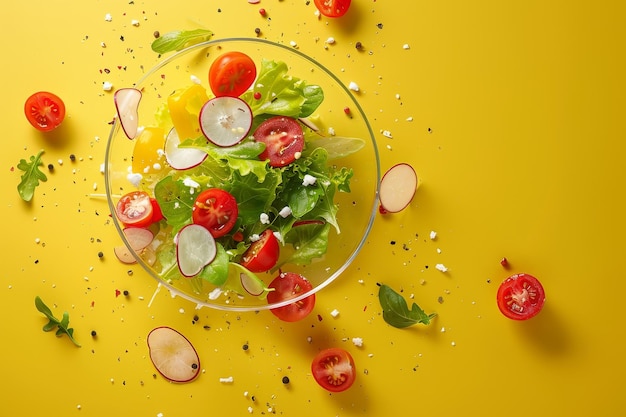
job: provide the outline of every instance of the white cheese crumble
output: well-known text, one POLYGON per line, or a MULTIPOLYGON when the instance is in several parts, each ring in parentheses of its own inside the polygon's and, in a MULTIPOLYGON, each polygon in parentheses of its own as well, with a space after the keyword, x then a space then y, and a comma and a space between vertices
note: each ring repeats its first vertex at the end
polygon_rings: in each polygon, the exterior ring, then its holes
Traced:
POLYGON ((232 376, 228 376, 230 377, 225 377, 219 378, 219 382, 224 383, 232 383, 234 380, 232 376))
POLYGON ((437 232, 435 231, 431 231, 429 236, 431 240, 435 240, 437 236, 437 232))
POLYGON ((448 270, 448 268, 444 265, 440 263, 437 263, 435 267, 436 269, 442 272, 447 272, 448 270))
POLYGON ((393 137, 390 131, 388 130, 383 130, 382 133, 382 135, 388 138, 393 138, 393 137))
POLYGON ((105 21, 110 22, 112 21, 112 15, 109 13, 108 12, 105 16, 105 21))
POLYGON ((339 315, 339 311, 336 309, 335 309, 330 312, 331 316, 335 318, 339 315))
POLYGON ((264 213, 261 213, 259 217, 261 223, 264 224, 269 224, 270 222, 268 214, 264 213))
POLYGON ((353 81, 352 80, 349 84, 348 88, 353 91, 357 92, 360 91, 358 84, 357 84, 353 81))
POLYGON ((191 81, 196 84, 201 84, 201 80, 196 76, 195 75, 191 75, 190 78, 191 81))
POLYGON ((251 242, 255 242, 259 240, 260 240, 260 235, 258 234, 252 234, 249 238, 249 239, 251 242))
POLYGON ((138 187, 143 177, 141 174, 137 173, 132 173, 132 172, 127 175, 127 180, 135 186, 138 187))
POLYGON ((105 81, 104 83, 103 81, 102 89, 105 91, 111 91, 113 87, 113 84, 111 82, 107 81, 105 81))
POLYGON ((279 213, 278 213, 281 217, 286 218, 292 214, 292 211, 290 207, 288 206, 286 206, 282 208, 279 213))
POLYGON ((363 339, 359 337, 355 337, 353 338, 352 339, 352 343, 356 346, 358 347, 362 347, 363 345, 363 339))
POLYGON ((294 41, 290 41, 290 45, 294 48, 297 48, 297 43, 294 41))
POLYGON ((328 37, 326 41, 327 44, 334 44, 335 42, 335 38, 331 36, 332 37, 328 37))
POLYGON ((140 23, 139 20, 135 19, 134 18, 131 22, 132 25, 136 27, 139 26, 140 23))
POLYGON ((336 133, 334 128, 333 127, 329 127, 328 130, 328 134, 332 136, 335 136, 336 133))
POLYGON ((410 49, 410 45, 408 44, 404 44, 403 47, 403 49, 407 50, 410 49))
POLYGON ((199 188, 200 186, 200 184, 192 179, 188 177, 187 177, 183 179, 183 184, 188 187, 193 188, 199 188))
POLYGON ((215 289, 211 291, 208 295, 209 299, 211 300, 215 300, 221 295, 222 291, 220 288, 215 288, 215 289))
POLYGON ((302 184, 304 186, 314 185, 316 183, 317 179, 317 178, 311 175, 307 174, 305 174, 302 184))

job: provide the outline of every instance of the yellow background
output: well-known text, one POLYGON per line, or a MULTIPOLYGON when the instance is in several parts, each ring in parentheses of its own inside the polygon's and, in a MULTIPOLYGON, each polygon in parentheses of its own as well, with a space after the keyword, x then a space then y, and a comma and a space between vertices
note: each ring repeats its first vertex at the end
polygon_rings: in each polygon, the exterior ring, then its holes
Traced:
POLYGON ((623 314, 625 209, 624 186, 626 67, 623 1, 448 1, 354 0, 348 15, 338 20, 315 17, 313 3, 305 0, 265 0, 254 6, 244 0, 110 1, 63 1, 7 2, 0 17, 3 144, 0 160, 4 230, 1 246, 2 388, 0 415, 111 416, 251 415, 315 416, 475 415, 618 416, 626 406, 623 314), (104 200, 88 196, 105 190, 101 169, 113 108, 112 93, 101 89, 106 80, 117 88, 130 85, 159 59, 150 49, 154 32, 201 27, 215 31, 214 38, 257 35, 281 43, 297 42, 297 47, 361 89, 357 95, 377 135, 383 170, 402 160, 415 166, 423 182, 411 206, 399 214, 377 218, 363 251, 341 279, 319 294, 313 315, 296 324, 281 323, 270 313, 229 313, 203 309, 161 291, 148 307, 157 284, 138 268, 121 265, 111 250, 120 243, 104 200), (185 334, 199 351, 204 373, 193 383, 174 385, 157 376, 147 354, 146 334, 157 325, 170 325, 185 334), (543 313, 528 322, 514 322, 501 316, 494 299, 498 284, 511 273, 524 271, 539 277, 548 296, 543 313), (308 370, 315 351, 330 346, 344 347, 353 354, 358 371, 356 383, 348 392, 330 395, 317 386, 308 370), (395 330, 382 320, 376 282, 385 282, 438 316, 432 325, 395 330), (52 134, 39 134, 25 120, 22 108, 28 94, 47 89, 61 96, 67 105, 67 120, 52 134), (44 148, 44 163, 55 166, 29 205, 20 200, 16 189, 20 176, 16 163, 44 148), (33 305, 37 294, 59 315, 67 311, 82 349, 41 330, 46 321, 33 305), (363 347, 353 346, 352 337, 363 337, 363 347), (449 268, 447 274, 434 269, 438 262, 449 268), (502 257, 509 258, 509 270, 499 265, 502 257), (226 385, 218 379, 231 376, 235 382, 226 385), (114 295, 116 290, 129 291, 128 297, 114 295), (337 42, 325 48, 325 41, 332 36, 337 42))

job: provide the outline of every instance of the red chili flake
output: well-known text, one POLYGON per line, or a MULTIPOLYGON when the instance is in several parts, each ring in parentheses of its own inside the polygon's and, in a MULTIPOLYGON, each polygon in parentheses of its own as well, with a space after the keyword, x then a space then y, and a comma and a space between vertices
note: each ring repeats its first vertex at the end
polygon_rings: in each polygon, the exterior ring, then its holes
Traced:
POLYGON ((117 289, 115 291, 115 296, 118 297, 121 293, 121 291, 117 289))
POLYGON ((346 115, 351 115, 351 111, 349 107, 345 106, 343 110, 346 115))
POLYGON ((254 92, 254 99, 256 100, 260 100, 262 96, 260 92, 256 91, 258 92, 254 92))
POLYGON ((364 313, 367 309, 367 305, 365 305, 363 309, 364 313))
POLYGON ((319 313, 318 315, 317 318, 318 316, 318 321, 322 321, 323 319, 321 315, 319 313))
POLYGON ((264 8, 260 8, 262 9, 259 9, 259 12, 261 16, 265 17, 267 14, 266 10, 264 8))
POLYGON ((242 242, 244 238, 244 236, 242 232, 240 231, 238 231, 233 234, 233 240, 236 242, 242 242))
POLYGON ((95 301, 92 301, 90 305, 92 308, 95 306, 95 301))
POLYGON ((507 268, 509 267, 509 263, 506 257, 503 257, 500 261, 500 265, 501 263, 502 267, 507 268))

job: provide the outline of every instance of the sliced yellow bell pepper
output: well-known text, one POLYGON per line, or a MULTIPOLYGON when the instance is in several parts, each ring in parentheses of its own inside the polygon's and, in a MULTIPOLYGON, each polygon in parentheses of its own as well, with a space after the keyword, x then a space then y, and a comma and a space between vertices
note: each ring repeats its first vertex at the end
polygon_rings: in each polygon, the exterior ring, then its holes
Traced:
POLYGON ((136 140, 133 151, 132 168, 134 173, 148 173, 155 169, 155 164, 159 164, 163 167, 164 160, 165 129, 158 127, 145 127, 136 140))
POLYGON ((208 96, 205 88, 198 84, 193 84, 192 86, 177 91, 168 98, 168 105, 169 111, 172 121, 181 141, 191 138, 194 139, 201 135, 199 120, 199 114, 202 107, 208 100, 208 96))

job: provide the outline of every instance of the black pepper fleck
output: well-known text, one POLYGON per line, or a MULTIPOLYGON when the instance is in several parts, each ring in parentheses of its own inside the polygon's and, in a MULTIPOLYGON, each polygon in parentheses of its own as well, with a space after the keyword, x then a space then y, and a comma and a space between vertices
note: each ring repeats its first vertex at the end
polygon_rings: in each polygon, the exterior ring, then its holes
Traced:
POLYGON ((104 257, 104 253, 101 251, 99 251, 98 254, 97 254, 99 258, 103 258, 104 257))
POLYGON ((123 293, 124 296, 129 296, 129 292, 128 290, 124 290, 123 293))
POLYGON ((383 24, 382 23, 378 23, 377 26, 380 30, 381 29, 383 28, 383 24))
POLYGON ((396 243, 397 242, 393 240, 391 241, 390 242, 391 245, 395 245, 396 243))
POLYGON ((283 377, 282 378, 282 383, 285 384, 289 384, 290 380, 289 377, 285 376, 283 377))
POLYGON ((72 162, 74 162, 76 160, 76 156, 74 154, 70 154, 69 157, 72 162))
POLYGON ((94 337, 98 336, 97 335, 97 332, 94 330, 91 331, 91 336, 94 337))
POLYGON ((194 363, 191 365, 192 369, 196 369, 198 368, 198 364, 194 363))
POLYGON ((158 31, 154 31, 153 35, 155 39, 156 38, 159 38, 160 36, 160 32, 158 31))
POLYGON ((246 351, 249 349, 249 346, 246 342, 245 344, 243 344, 242 348, 245 352, 246 351))
POLYGON ((50 163, 47 167, 48 167, 48 170, 52 172, 54 169, 54 165, 50 163))
POLYGON ((357 41, 355 45, 355 48, 358 50, 362 50, 363 46, 361 42, 359 41, 357 41))

